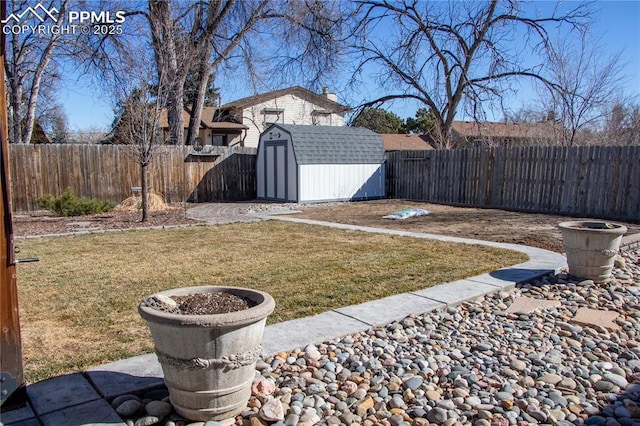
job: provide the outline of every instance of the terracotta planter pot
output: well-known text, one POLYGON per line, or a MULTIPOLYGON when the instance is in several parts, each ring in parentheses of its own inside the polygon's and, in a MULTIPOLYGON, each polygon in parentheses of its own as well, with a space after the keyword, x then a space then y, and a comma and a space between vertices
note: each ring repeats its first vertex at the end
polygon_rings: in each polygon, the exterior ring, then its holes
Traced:
POLYGON ((164 380, 169 390, 171 401, 177 413, 190 420, 200 421, 228 419, 245 410, 251 394, 251 385, 255 375, 255 366, 262 349, 262 338, 267 316, 274 310, 275 302, 269 294, 255 290, 235 287, 204 286, 180 288, 157 293, 168 297, 194 294, 223 292, 246 298, 257 305, 248 309, 230 313, 211 315, 184 315, 168 313, 140 304, 139 313, 146 320, 152 335, 156 352, 164 374, 164 380))
POLYGON ((610 278, 615 258, 617 254, 622 237, 627 230, 625 226, 608 222, 596 221, 572 221, 563 222, 558 225, 561 230, 570 275, 584 279, 590 279, 596 282, 603 282, 610 278))

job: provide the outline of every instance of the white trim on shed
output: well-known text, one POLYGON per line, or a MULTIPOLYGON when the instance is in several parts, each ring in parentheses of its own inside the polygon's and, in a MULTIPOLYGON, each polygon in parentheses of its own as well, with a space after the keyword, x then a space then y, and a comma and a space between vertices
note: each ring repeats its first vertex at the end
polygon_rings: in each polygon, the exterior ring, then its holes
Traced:
POLYGON ((273 124, 262 133, 259 141, 256 166, 257 176, 257 197, 263 199, 290 202, 314 202, 377 199, 386 197, 384 149, 381 136, 367 129, 354 127, 273 124))

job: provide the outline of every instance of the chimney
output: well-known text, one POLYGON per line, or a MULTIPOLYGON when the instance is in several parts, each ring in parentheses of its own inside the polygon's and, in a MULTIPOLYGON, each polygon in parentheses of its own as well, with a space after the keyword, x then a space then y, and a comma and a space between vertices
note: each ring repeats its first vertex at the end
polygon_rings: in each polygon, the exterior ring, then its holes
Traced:
POLYGON ((322 91, 322 95, 326 97, 329 101, 330 100, 334 102, 337 102, 337 95, 334 93, 330 93, 328 89, 328 87, 323 87, 322 91))

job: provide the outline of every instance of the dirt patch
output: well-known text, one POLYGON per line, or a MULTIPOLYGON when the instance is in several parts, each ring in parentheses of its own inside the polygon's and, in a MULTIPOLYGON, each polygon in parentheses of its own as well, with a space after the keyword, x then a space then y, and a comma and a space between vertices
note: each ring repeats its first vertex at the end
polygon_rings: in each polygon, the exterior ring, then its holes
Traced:
POLYGON ((160 311, 178 315, 211 315, 235 312, 249 309, 257 305, 254 302, 246 298, 223 292, 217 292, 215 293, 199 293, 181 296, 174 296, 170 297, 162 295, 149 296, 142 300, 142 305, 160 311))
POLYGON ((248 309, 254 305, 250 300, 230 294, 221 292, 222 293, 203 293, 184 296, 174 296, 173 298, 178 304, 181 313, 185 315, 208 315, 234 312, 248 309))
POLYGON ((72 232, 93 231, 120 229, 128 229, 142 227, 151 227, 196 224, 203 222, 187 218, 183 206, 171 206, 167 210, 148 213, 147 221, 141 222, 141 213, 117 209, 101 214, 70 217, 61 217, 47 211, 41 211, 28 214, 12 214, 14 235, 19 237, 54 234, 60 234, 72 232))
MULTIPOLYGON (((491 209, 466 208, 403 200, 380 200, 366 202, 336 203, 306 209, 294 217, 357 225, 445 235, 491 241, 527 245, 557 252, 563 252, 561 233, 557 227, 559 222, 582 219, 568 216, 522 213, 491 209), (397 220, 384 219, 383 217, 401 209, 418 208, 431 211, 430 215, 397 220)), ((628 233, 640 233, 640 225, 616 221, 630 228, 628 233)))

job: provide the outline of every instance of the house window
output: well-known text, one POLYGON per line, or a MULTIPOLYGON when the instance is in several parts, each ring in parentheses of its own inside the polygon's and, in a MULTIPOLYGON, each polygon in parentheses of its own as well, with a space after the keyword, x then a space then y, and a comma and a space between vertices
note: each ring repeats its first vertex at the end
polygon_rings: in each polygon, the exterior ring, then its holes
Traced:
POLYGON ((312 124, 315 125, 331 125, 331 111, 325 110, 313 110, 311 116, 312 114, 312 124))
POLYGON ((284 109, 274 108, 264 108, 261 112, 263 116, 263 125, 265 129, 270 125, 276 123, 284 123, 284 109))
POLYGON ((212 134, 211 137, 211 145, 216 146, 227 146, 227 135, 225 134, 212 134))

